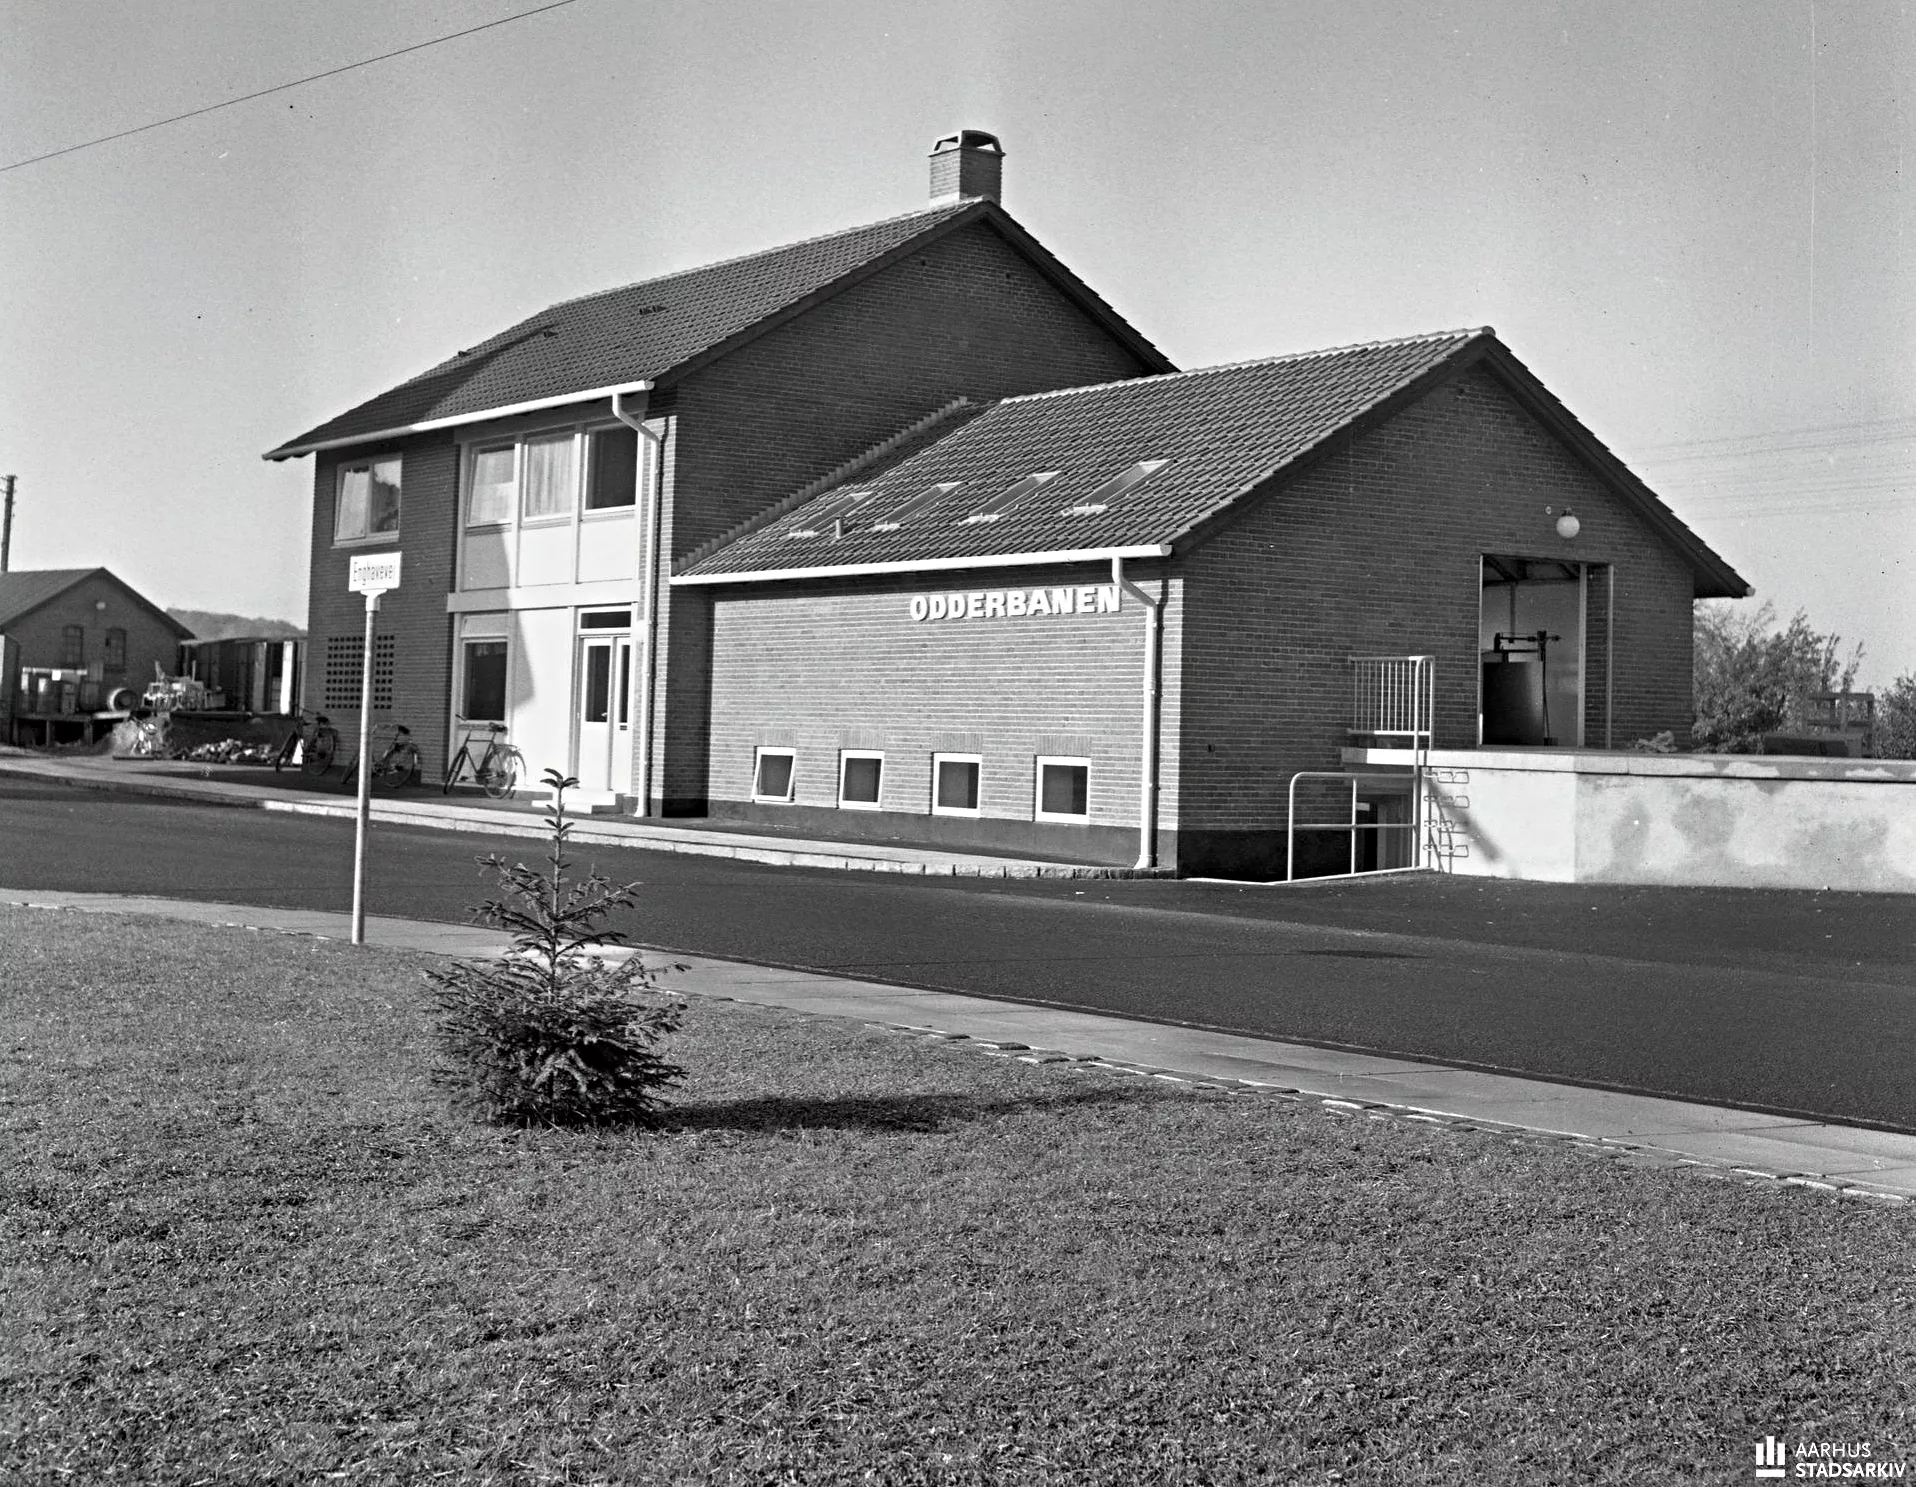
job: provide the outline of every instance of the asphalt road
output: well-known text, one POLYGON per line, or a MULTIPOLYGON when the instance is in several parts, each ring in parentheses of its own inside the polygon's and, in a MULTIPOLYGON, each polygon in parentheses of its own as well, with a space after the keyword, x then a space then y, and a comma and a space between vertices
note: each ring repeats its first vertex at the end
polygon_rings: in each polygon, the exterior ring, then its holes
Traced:
MULTIPOLYGON (((621 927, 636 943, 1026 1002, 1034 1002, 1916 1132, 1916 897, 1577 887, 1417 876, 1293 889, 1158 881, 976 881, 817 871, 595 847, 577 852, 614 877, 644 881, 640 911, 621 927)), ((176 803, 0 779, 0 886, 118 892, 342 910, 350 907, 351 822, 176 803)), ((490 887, 474 860, 490 849, 523 860, 538 854, 536 841, 375 826, 367 900, 373 913, 462 922, 490 887)))

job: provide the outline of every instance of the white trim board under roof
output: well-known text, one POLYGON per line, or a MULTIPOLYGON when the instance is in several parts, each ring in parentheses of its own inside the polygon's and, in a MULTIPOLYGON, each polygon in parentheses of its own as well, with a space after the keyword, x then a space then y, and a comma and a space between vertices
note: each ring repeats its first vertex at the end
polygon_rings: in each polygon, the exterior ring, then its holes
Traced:
POLYGON ((707 585, 781 581, 827 577, 857 577, 924 572, 1109 562, 1113 559, 1148 559, 1169 557, 1171 549, 1168 544, 1121 547, 892 562, 878 562, 834 565, 826 564, 738 573, 674 576, 669 582, 675 586, 707 585))

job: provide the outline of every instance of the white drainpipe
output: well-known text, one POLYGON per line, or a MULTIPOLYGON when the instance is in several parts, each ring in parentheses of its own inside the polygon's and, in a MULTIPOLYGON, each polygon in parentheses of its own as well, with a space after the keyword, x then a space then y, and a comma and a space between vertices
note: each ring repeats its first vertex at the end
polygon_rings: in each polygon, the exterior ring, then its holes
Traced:
POLYGON ((1140 802, 1140 850, 1136 867, 1142 870, 1156 867, 1158 799, 1158 742, 1161 694, 1159 681, 1161 636, 1162 598, 1151 594, 1125 577, 1123 557, 1112 557, 1112 581, 1145 606, 1147 619, 1143 696, 1140 802))
POLYGON ((650 816, 653 739, 653 714, 655 681, 663 470, 662 452, 663 436, 652 431, 643 421, 650 388, 639 389, 640 404, 636 417, 621 406, 622 392, 614 392, 611 399, 613 415, 640 435, 643 441, 635 478, 639 489, 634 493, 645 512, 641 559, 644 576, 641 631, 643 637, 637 715, 638 740, 635 752, 634 782, 638 816, 650 816))

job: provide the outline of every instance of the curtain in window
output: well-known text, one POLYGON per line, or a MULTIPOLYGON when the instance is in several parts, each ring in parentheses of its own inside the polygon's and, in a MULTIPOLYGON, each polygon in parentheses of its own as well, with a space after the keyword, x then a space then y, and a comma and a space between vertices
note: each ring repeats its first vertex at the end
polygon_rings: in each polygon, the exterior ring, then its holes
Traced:
POLYGON ((340 473, 335 535, 337 539, 348 539, 365 535, 372 473, 364 467, 343 469, 340 473))
POLYGON ((574 483, 574 438, 568 434, 559 437, 527 441, 524 446, 525 471, 522 495, 522 519, 529 520, 569 514, 573 503, 574 483))
POLYGON ((474 456, 472 486, 467 520, 469 525, 484 525, 510 522, 514 495, 514 450, 509 447, 480 451, 474 456))

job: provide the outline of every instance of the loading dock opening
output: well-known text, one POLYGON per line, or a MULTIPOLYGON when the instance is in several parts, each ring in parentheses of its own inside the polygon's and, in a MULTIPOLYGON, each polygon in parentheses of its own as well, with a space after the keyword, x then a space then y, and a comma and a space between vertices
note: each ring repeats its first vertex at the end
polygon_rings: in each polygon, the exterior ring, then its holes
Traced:
POLYGON ((1586 565, 1562 560, 1486 554, 1481 558, 1479 727, 1478 742, 1485 746, 1576 747, 1584 745, 1586 625, 1589 571, 1586 565))

